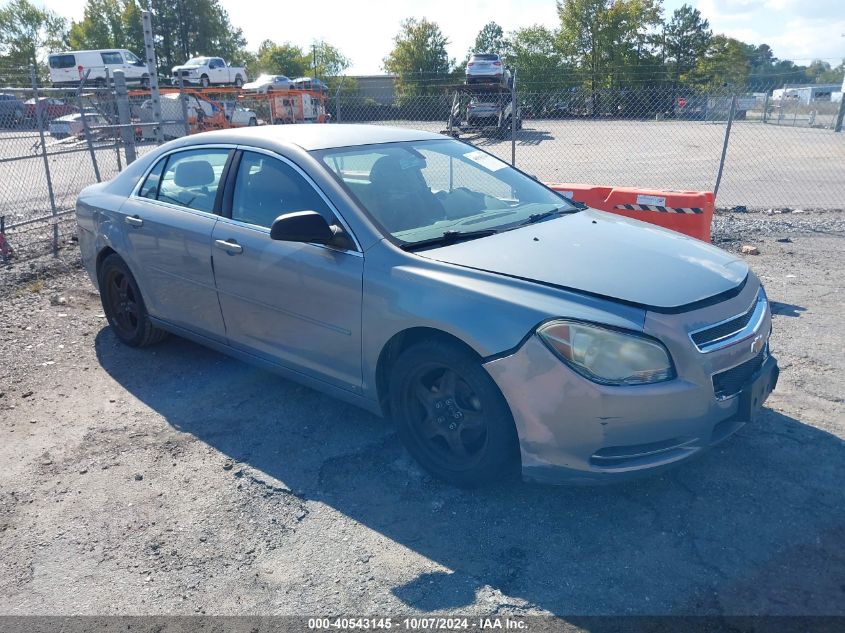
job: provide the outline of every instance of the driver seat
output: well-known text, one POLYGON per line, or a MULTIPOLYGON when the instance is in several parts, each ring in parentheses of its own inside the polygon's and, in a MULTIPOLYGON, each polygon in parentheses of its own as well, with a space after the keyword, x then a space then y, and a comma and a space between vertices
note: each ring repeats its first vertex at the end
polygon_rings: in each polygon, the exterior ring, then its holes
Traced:
POLYGON ((368 207, 378 221, 391 233, 429 225, 445 218, 445 210, 426 183, 417 159, 404 159, 398 156, 388 155, 380 158, 374 163, 369 176, 370 183, 368 201, 368 207))

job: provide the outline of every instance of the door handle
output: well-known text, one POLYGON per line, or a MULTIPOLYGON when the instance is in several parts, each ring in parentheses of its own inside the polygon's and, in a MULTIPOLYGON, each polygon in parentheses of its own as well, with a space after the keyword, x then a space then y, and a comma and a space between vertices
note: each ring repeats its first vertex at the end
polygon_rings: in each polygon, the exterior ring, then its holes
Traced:
POLYGON ((134 216, 125 216, 125 223, 129 224, 130 226, 139 227, 143 226, 144 220, 136 215, 134 216))
POLYGON ((230 254, 241 254, 243 251, 243 247, 235 242, 226 240, 215 240, 215 245, 216 247, 225 251, 230 254))

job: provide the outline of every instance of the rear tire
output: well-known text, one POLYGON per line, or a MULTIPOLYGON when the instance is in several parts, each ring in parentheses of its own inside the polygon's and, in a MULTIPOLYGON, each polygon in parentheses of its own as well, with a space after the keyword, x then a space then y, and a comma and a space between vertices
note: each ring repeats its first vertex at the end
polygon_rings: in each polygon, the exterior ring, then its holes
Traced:
POLYGON ((235 79, 234 83, 235 87, 240 89, 243 85, 243 80, 239 74, 235 79))
POLYGON ((127 265, 117 254, 111 254, 104 259, 98 271, 98 279, 102 304, 108 322, 118 339, 132 347, 142 347, 158 343, 167 336, 167 332, 153 325, 150 320, 139 287, 127 265))
POLYGON ((411 455, 433 476, 458 487, 477 487, 517 473, 519 463, 518 438, 509 407, 495 383, 470 351, 444 340, 430 339, 414 345, 402 353, 391 369, 389 387, 390 410, 401 438, 411 455))
POLYGON ((257 122, 255 118, 250 118, 248 124, 248 126, 252 127, 257 125, 257 122))

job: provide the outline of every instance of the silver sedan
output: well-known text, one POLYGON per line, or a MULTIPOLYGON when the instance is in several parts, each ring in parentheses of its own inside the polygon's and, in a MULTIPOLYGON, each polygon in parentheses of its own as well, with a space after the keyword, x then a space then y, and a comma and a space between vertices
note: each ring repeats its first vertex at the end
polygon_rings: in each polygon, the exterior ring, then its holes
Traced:
POLYGON ((80 248, 114 334, 129 346, 146 346, 174 332, 393 419, 409 451, 429 472, 456 485, 473 486, 521 471, 525 478, 549 482, 604 482, 653 471, 697 455, 753 420, 778 379, 777 361, 769 354, 770 310, 762 285, 741 259, 702 242, 648 224, 580 207, 491 155, 454 139, 414 130, 354 125, 306 125, 217 131, 175 140, 138 160, 112 181, 85 188, 77 203, 80 248))

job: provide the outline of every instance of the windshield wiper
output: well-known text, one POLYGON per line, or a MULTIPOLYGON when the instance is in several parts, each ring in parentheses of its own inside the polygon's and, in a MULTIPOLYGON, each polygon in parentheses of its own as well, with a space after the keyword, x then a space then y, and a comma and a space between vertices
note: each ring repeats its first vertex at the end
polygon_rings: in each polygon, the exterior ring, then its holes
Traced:
POLYGON ((441 236, 404 244, 400 247, 404 250, 413 251, 434 246, 445 246, 459 242, 489 236, 499 232, 495 229, 482 229, 473 231, 461 231, 449 230, 444 232, 441 236))
POLYGON ((542 213, 537 213, 529 215, 527 219, 520 224, 520 226, 536 223, 555 216, 560 215, 575 213, 587 207, 579 203, 572 203, 575 208, 561 207, 542 213))

